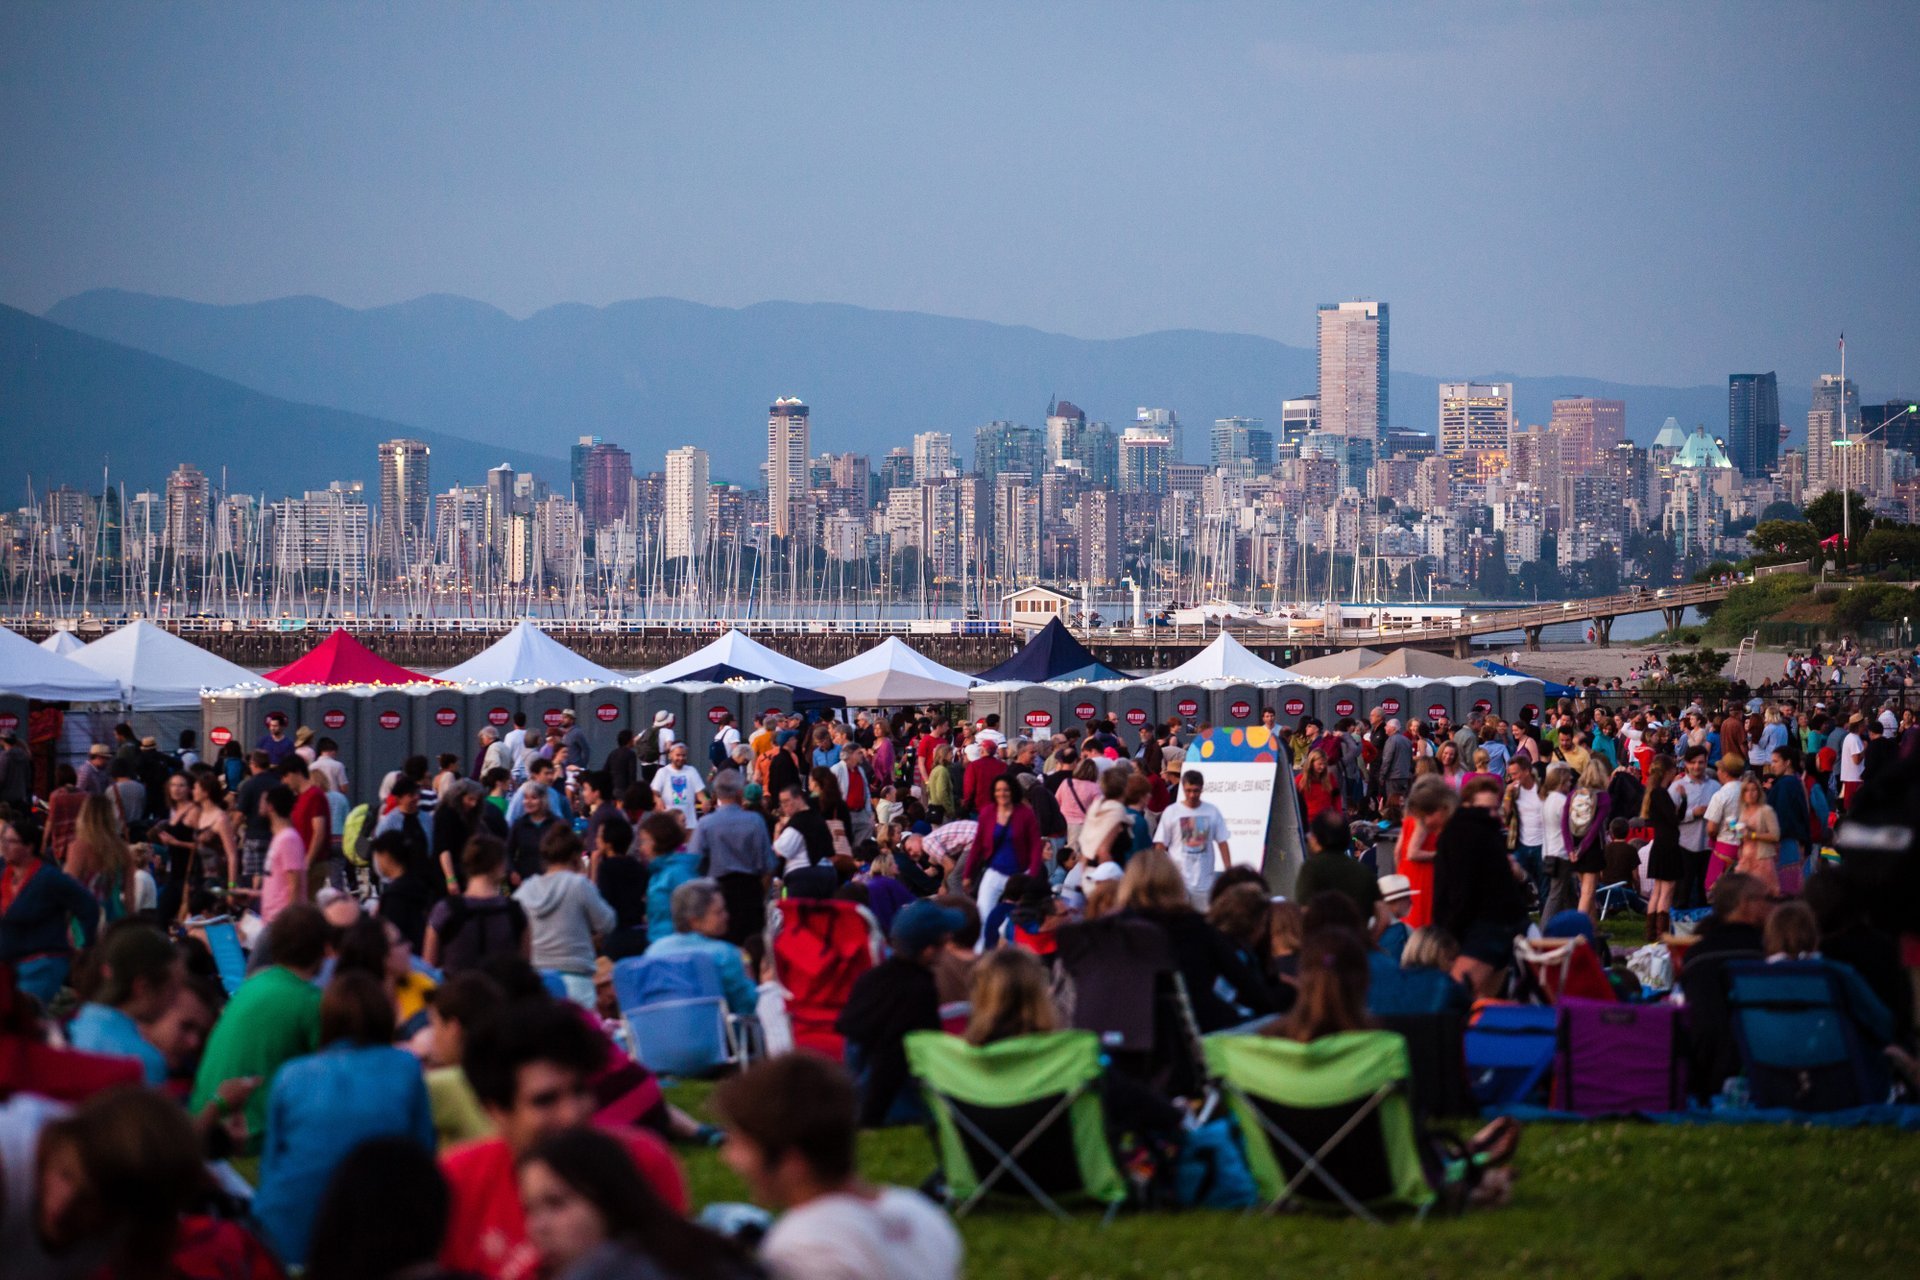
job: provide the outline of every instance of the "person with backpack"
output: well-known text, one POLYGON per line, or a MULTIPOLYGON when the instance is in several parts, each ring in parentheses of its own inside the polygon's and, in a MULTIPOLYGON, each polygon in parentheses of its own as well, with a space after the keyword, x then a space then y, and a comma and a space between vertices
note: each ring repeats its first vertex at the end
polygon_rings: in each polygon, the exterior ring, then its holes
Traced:
POLYGON ((719 713, 721 717, 709 746, 710 774, 732 767, 732 751, 741 744, 741 736, 730 712, 724 710, 719 713))
POLYGON ((470 838, 461 853, 460 862, 465 881, 461 892, 444 898, 430 910, 421 958, 448 976, 477 968, 491 956, 505 954, 527 959, 531 954, 531 937, 526 912, 519 903, 503 894, 508 862, 504 843, 486 834, 470 838))
POLYGON ((674 731, 675 718, 673 712, 663 709, 655 712, 652 724, 634 740, 634 749, 638 760, 640 780, 650 786, 675 740, 674 731))
MULTIPOLYGON (((1607 831, 1612 811, 1610 787, 1611 775, 1603 758, 1591 755, 1569 802, 1565 815, 1565 842, 1572 873, 1579 877, 1578 911, 1591 915, 1606 860, 1607 831)), ((1553 912, 1545 912, 1542 920, 1551 920, 1553 912)))

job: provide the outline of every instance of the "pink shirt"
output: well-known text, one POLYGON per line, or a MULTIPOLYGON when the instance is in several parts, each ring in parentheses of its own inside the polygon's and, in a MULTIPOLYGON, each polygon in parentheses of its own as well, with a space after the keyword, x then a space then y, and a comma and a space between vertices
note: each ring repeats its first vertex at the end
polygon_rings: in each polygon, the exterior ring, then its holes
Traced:
POLYGON ((294 828, 288 827, 275 834, 269 844, 261 901, 261 917, 269 923, 294 900, 287 885, 286 874, 291 872, 304 874, 307 864, 307 852, 304 841, 294 828))

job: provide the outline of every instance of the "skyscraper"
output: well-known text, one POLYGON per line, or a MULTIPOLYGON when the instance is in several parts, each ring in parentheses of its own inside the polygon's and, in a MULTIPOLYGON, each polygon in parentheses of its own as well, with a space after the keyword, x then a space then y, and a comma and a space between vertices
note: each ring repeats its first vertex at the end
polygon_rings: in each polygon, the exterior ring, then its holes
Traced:
POLYGON ((380 505, 379 528, 375 553, 379 565, 390 570, 409 568, 425 545, 430 503, 429 473, 430 447, 422 441, 396 438, 379 444, 380 505))
POLYGON ((1388 425, 1389 316, 1387 304, 1373 301, 1355 301, 1321 305, 1318 310, 1317 346, 1319 379, 1318 394, 1322 432, 1345 437, 1358 437, 1377 442, 1388 425))
POLYGON ((1127 428, 1118 444, 1120 478, 1118 487, 1122 493, 1159 495, 1168 492, 1168 468, 1173 458, 1172 439, 1161 429, 1150 425, 1127 428))
POLYGON ((1457 458, 1490 453, 1505 453, 1508 436, 1514 425, 1512 383, 1440 383, 1438 430, 1440 451, 1447 457, 1457 458))
POLYGON ((975 471, 991 486, 996 476, 1003 473, 1021 473, 1037 481, 1044 468, 1044 439, 1035 429, 999 419, 979 428, 975 432, 975 471))
POLYGON ((1069 401, 1060 400, 1051 405, 1045 421, 1046 439, 1046 459, 1049 465, 1055 466, 1078 457, 1080 436, 1086 426, 1086 414, 1069 401))
POLYGON ((669 559, 696 559, 704 553, 708 526, 710 482, 708 452, 690 444, 666 453, 664 529, 663 536, 665 556, 669 559))
POLYGON ((948 433, 935 431, 915 434, 912 441, 913 473, 914 482, 922 484, 944 477, 954 470, 952 436, 948 433))
POLYGON ((634 478, 631 455, 621 446, 605 443, 596 443, 586 447, 584 455, 580 511, 589 534, 619 521, 628 520, 631 513, 630 501, 634 478))
POLYGON ((809 407, 796 396, 775 399, 770 409, 768 424, 768 470, 769 524, 774 537, 791 538, 801 530, 809 480, 809 407))
POLYGON ((1319 398, 1317 394, 1284 400, 1282 406, 1281 431, 1279 443, 1283 446, 1291 445, 1297 447, 1307 434, 1320 430, 1319 398))
POLYGON ((1625 441, 1625 401, 1582 397, 1572 397, 1554 400, 1548 429, 1562 440, 1562 465, 1571 470, 1582 471, 1597 465, 1614 447, 1625 441))
POLYGON ((583 502, 586 491, 586 480, 587 460, 592 449, 604 442, 601 437, 594 435, 584 435, 577 438, 577 442, 570 448, 570 489, 566 496, 576 503, 583 502))
MULTIPOLYGON (((1861 433, 1861 417, 1856 384, 1836 374, 1823 374, 1815 385, 1808 416, 1806 472, 1807 490, 1815 493, 1840 486, 1843 466, 1840 456, 1850 445, 1836 445, 1837 441, 1857 439, 1861 433)), ((1856 473, 1852 478, 1854 487, 1859 487, 1856 473)))
POLYGON ((517 506, 515 491, 518 477, 510 465, 503 463, 488 471, 486 484, 488 497, 487 526, 488 543, 493 553, 504 563, 507 555, 511 522, 517 506))
POLYGON ((183 463, 168 477, 166 498, 165 546, 176 560, 205 561, 209 548, 210 485, 207 477, 191 464, 183 463))
POLYGON ((1755 478, 1771 472, 1777 463, 1780 438, 1780 425, 1777 380, 1774 372, 1761 374, 1735 374, 1729 376, 1729 412, 1727 451, 1733 464, 1745 478, 1755 478))
POLYGON ((1214 469, 1248 477, 1264 474, 1271 470, 1273 462, 1273 439, 1260 418, 1230 417, 1215 420, 1212 435, 1211 464, 1214 469))
POLYGON ((1166 408, 1142 406, 1136 408, 1135 427, 1151 428, 1171 442, 1174 458, 1179 457, 1182 440, 1181 427, 1176 411, 1166 408))

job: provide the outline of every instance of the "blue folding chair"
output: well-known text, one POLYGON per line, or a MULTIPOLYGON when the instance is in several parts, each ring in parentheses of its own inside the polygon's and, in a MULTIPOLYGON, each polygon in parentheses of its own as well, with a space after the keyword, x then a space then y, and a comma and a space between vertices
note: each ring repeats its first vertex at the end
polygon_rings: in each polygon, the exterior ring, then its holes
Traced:
POLYGON ((201 927, 223 987, 229 996, 237 992, 247 976, 247 957, 241 946, 235 925, 230 919, 221 918, 204 922, 201 927))
POLYGON ((1475 1010, 1464 1036, 1464 1054, 1469 1086, 1475 1099, 1483 1106, 1522 1104, 1542 1100, 1558 1046, 1559 1009, 1549 1006, 1485 1005, 1475 1010))
POLYGON ((1867 1048, 1850 1013, 1841 977, 1832 967, 1818 960, 1770 963, 1748 959, 1728 964, 1725 971, 1727 1005, 1753 1107, 1825 1112, 1886 1102, 1891 1082, 1883 1057, 1867 1048))
POLYGON ((662 956, 636 956, 615 962, 613 984, 629 1048, 637 1060, 659 1075, 695 1076, 746 1063, 751 1054, 751 1020, 733 1015, 728 1008, 718 968, 710 958, 693 952, 662 956))

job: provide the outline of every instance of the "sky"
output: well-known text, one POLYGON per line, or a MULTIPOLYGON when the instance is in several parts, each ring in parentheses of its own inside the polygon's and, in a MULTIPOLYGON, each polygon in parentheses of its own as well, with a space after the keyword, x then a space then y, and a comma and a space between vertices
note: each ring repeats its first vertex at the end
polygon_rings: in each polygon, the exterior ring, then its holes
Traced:
POLYGON ((524 315, 554 304, 665 295, 732 307, 770 299, 826 301, 972 317, 1097 338, 1181 327, 1253 333, 1311 347, 1315 303, 1370 296, 1391 304, 1393 366, 1446 377, 1503 372, 1689 385, 1768 368, 1801 385, 1833 365, 1840 331, 1866 398, 1920 393, 1920 6, 1911 3, 1301 4, 450 4, 221 4, 11 0, 0 17, 0 302, 38 312, 85 288, 117 287, 224 303, 314 293, 358 308, 453 292, 524 315))

